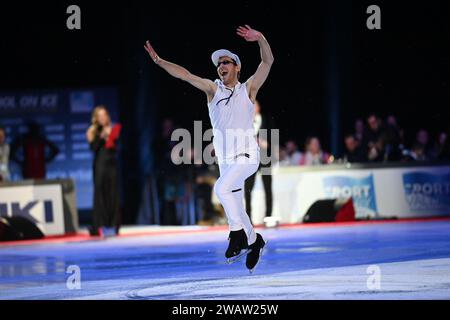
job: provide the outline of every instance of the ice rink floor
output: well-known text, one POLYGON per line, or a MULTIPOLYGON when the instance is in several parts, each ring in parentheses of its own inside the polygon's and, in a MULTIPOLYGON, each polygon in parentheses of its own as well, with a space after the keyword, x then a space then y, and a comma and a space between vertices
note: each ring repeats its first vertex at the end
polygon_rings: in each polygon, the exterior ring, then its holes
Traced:
POLYGON ((269 241, 262 260, 252 276, 245 267, 245 259, 232 265, 227 265, 224 258, 228 233, 225 229, 189 229, 181 232, 132 236, 63 243, 44 243, 25 245, 5 245, 0 243, 0 299, 228 299, 276 299, 450 299, 450 219, 414 222, 362 223, 284 227, 276 229, 258 229, 269 241), (75 276, 79 275, 81 289, 73 289, 75 276), (70 273, 79 268, 80 273, 70 273))

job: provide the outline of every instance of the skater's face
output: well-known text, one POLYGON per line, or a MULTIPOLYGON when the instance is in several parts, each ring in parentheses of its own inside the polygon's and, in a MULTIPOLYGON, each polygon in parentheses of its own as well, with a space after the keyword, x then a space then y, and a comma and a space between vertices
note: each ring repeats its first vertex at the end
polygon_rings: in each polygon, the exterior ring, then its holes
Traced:
POLYGON ((240 66, 236 64, 236 62, 230 58, 228 57, 220 57, 219 60, 217 67, 217 71, 220 78, 225 85, 233 83, 233 82, 237 81, 238 77, 238 73, 240 70, 240 66))

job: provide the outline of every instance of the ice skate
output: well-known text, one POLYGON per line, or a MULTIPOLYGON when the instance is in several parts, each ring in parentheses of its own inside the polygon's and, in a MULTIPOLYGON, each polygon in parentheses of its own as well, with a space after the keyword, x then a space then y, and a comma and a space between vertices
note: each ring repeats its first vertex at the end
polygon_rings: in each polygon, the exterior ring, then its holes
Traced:
POLYGON ((226 251, 225 256, 227 259, 227 264, 231 264, 240 260, 243 256, 249 252, 247 236, 242 228, 241 230, 237 231, 231 231, 229 235, 229 245, 226 251))
POLYGON ((253 273, 256 267, 260 261, 263 251, 264 248, 268 241, 264 241, 262 237, 258 232, 257 234, 257 238, 255 242, 251 245, 249 247, 249 251, 247 255, 246 264, 247 268, 248 268, 250 273, 253 273))

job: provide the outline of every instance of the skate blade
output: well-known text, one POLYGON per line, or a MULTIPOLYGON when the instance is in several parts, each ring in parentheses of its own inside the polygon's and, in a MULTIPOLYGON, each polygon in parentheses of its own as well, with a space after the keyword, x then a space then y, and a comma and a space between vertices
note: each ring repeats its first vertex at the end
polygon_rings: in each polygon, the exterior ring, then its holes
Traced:
POLYGON ((245 250, 241 250, 241 252, 237 255, 233 257, 229 258, 226 260, 227 264, 232 264, 239 261, 242 257, 248 254, 251 250, 252 249, 243 249, 245 250))
POLYGON ((260 249, 260 255, 258 261, 255 266, 251 269, 249 269, 249 273, 252 275, 254 272, 256 268, 259 264, 262 258, 264 251, 264 250, 266 247, 269 241, 267 240, 266 239, 264 247, 260 249))

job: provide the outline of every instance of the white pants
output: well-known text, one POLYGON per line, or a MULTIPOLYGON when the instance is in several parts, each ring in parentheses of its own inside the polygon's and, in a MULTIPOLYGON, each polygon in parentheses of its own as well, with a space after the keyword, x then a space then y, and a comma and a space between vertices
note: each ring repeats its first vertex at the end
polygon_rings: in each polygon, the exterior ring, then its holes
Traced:
POLYGON ((244 197, 244 184, 246 179, 256 172, 259 166, 259 150, 254 150, 238 156, 232 160, 219 163, 220 176, 214 187, 214 191, 218 198, 224 208, 228 221, 230 231, 237 231, 243 229, 246 233, 249 245, 253 244, 256 240, 256 234, 249 217, 245 210, 243 201, 244 197))

